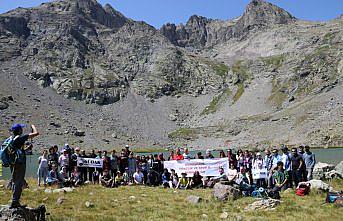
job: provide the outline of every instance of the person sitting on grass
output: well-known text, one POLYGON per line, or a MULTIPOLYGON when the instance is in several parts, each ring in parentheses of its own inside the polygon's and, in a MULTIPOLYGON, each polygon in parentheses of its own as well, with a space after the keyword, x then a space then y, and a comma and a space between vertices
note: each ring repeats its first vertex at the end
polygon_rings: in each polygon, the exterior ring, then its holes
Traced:
POLYGON ((78 167, 74 167, 74 169, 71 175, 71 181, 73 186, 77 187, 81 185, 82 185, 82 180, 81 173, 78 171, 78 167))
POLYGON ((227 181, 227 176, 224 171, 224 169, 225 168, 221 167, 219 169, 219 175, 215 177, 210 178, 210 180, 214 181, 214 183, 222 182, 227 181))
POLYGON ((188 189, 190 185, 190 182, 188 178, 187 179, 187 174, 185 173, 181 173, 181 177, 178 182, 175 188, 176 189, 188 189))
POLYGON ((133 175, 133 180, 135 185, 142 185, 146 184, 144 182, 144 175, 141 170, 140 168, 137 168, 136 172, 133 175))
POLYGON ((164 188, 168 188, 170 186, 170 182, 171 174, 167 171, 169 170, 165 168, 164 171, 161 176, 162 180, 162 185, 164 188))
POLYGON ((171 169, 170 181, 169 182, 169 187, 172 188, 176 187, 178 183, 178 176, 174 169, 171 169))
POLYGON ((128 184, 124 182, 124 180, 123 176, 120 171, 117 171, 117 174, 115 178, 115 185, 117 186, 121 186, 126 185, 128 184))
POLYGON ((195 171, 191 180, 191 188, 202 188, 203 186, 203 178, 200 174, 199 171, 195 171))
POLYGON ((100 173, 98 169, 99 168, 95 168, 95 169, 92 174, 92 183, 95 184, 99 184, 99 181, 100 173))
POLYGON ((59 182, 58 177, 57 168, 55 164, 53 164, 52 167, 53 168, 49 171, 48 175, 47 182, 49 186, 53 185, 57 185, 59 182))
POLYGON ((67 171, 67 168, 66 167, 62 167, 62 168, 59 174, 59 180, 62 188, 63 187, 70 187, 71 185, 71 181, 67 171))
POLYGON ((276 191, 286 190, 288 186, 288 182, 289 176, 288 172, 284 169, 284 166, 282 161, 279 161, 277 164, 277 168, 273 175, 273 176, 275 183, 275 188, 274 186, 273 190, 276 191))
POLYGON ((123 180, 126 185, 128 185, 132 184, 130 181, 129 173, 128 168, 129 167, 126 167, 124 172, 123 175, 123 180))
POLYGON ((150 169, 147 176, 147 185, 150 186, 158 186, 160 183, 160 175, 156 170, 155 171, 153 167, 150 167, 150 169))
POLYGON ((110 174, 108 169, 106 169, 103 171, 103 175, 100 178, 100 182, 103 187, 109 188, 113 188, 115 184, 114 179, 113 180, 110 174))
POLYGON ((230 168, 228 170, 227 175, 228 183, 229 185, 233 185, 236 184, 236 180, 238 177, 238 172, 236 168, 235 167, 233 162, 230 163, 230 168))

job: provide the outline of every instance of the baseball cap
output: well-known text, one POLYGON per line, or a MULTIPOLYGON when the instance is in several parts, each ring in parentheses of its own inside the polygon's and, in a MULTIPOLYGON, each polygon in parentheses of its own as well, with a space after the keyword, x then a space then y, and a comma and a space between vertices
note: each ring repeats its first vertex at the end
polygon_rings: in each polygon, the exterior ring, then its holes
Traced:
POLYGON ((27 126, 24 124, 13 124, 11 128, 11 131, 16 131, 20 129, 24 128, 27 126))

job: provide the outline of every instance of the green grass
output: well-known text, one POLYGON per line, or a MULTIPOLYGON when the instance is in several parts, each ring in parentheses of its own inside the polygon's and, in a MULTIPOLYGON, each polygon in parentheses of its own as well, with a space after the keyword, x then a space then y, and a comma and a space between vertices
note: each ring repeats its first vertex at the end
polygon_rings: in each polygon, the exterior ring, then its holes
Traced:
MULTIPOLYGON (((241 220, 282 220, 286 221, 301 220, 311 221, 318 220, 332 221, 341 219, 343 215, 343 210, 334 206, 333 204, 325 204, 325 200, 326 194, 318 194, 312 191, 309 196, 302 197, 296 196, 293 192, 281 194, 282 198, 281 205, 270 211, 257 211, 247 212, 243 209, 255 200, 249 197, 241 198, 232 202, 222 202, 215 200, 212 196, 212 190, 207 189, 189 190, 182 191, 178 190, 175 192, 171 189, 132 186, 113 189, 108 189, 98 186, 91 185, 78 188, 72 193, 59 194, 57 193, 46 194, 43 189, 34 190, 36 181, 30 180, 31 189, 24 190, 22 198, 22 202, 34 207, 44 203, 47 208, 47 212, 52 214, 48 216, 47 220, 155 220, 188 220, 192 221, 205 220, 221 220, 219 217, 221 213, 225 211, 229 214, 228 220, 236 220, 239 216, 241 220), (190 195, 196 195, 202 197, 203 201, 198 204, 190 204, 185 198, 190 195), (85 201, 93 202, 94 207, 90 208, 86 208, 85 201), (56 204, 57 199, 62 197, 66 200, 60 205, 56 204), (129 199, 130 196, 135 196, 135 199, 129 199), (208 215, 205 218, 203 214, 208 215)), ((0 189, 0 204, 8 204, 12 193, 8 190, 0 189)), ((343 190, 343 180, 335 180, 332 185, 336 190, 343 190)))
POLYGON ((219 95, 215 96, 209 104, 209 105, 205 107, 205 109, 201 112, 200 116, 207 115, 213 113, 214 113, 218 110, 222 103, 224 103, 230 97, 232 93, 230 89, 228 88, 227 88, 223 90, 219 95))
POLYGON ((212 60, 204 59, 205 58, 201 59, 201 62, 207 65, 213 69, 217 75, 222 76, 220 77, 225 78, 227 76, 229 69, 229 67, 223 63, 217 62, 212 60))
POLYGON ((252 77, 251 72, 250 74, 249 70, 242 60, 238 60, 233 64, 231 68, 233 73, 233 74, 237 76, 239 80, 238 83, 242 83, 248 81, 250 81, 252 77))
POLYGON ((244 86, 241 82, 239 85, 238 83, 238 87, 236 92, 233 98, 233 103, 236 103, 240 98, 244 92, 244 86))
POLYGON ((277 69, 281 67, 285 59, 285 56, 281 54, 281 55, 270 56, 268 57, 263 57, 262 60, 266 65, 271 67, 275 69, 277 69))
POLYGON ((287 87, 288 86, 284 83, 281 83, 279 82, 275 79, 273 79, 272 86, 272 92, 268 99, 268 102, 272 105, 278 108, 281 108, 283 103, 284 103, 288 96, 287 94, 283 92, 287 87))
POLYGON ((196 131, 195 129, 189 128, 180 128, 175 131, 174 131, 169 134, 168 135, 169 138, 174 139, 195 139, 197 138, 196 131))

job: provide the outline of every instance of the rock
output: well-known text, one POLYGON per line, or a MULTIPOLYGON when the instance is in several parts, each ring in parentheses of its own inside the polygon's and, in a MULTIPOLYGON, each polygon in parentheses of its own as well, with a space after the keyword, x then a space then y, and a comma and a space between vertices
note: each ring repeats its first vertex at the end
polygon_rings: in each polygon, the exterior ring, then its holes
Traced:
POLYGON ((202 200, 202 198, 198 196, 192 195, 188 196, 186 199, 189 203, 196 204, 200 203, 202 200))
POLYGON ((331 164, 324 163, 318 162, 315 166, 313 172, 313 178, 316 179, 320 180, 325 179, 325 173, 330 171, 330 170, 334 169, 335 166, 331 164))
POLYGON ((78 130, 74 132, 74 135, 77 136, 85 136, 85 131, 78 130))
POLYGON ((218 217, 221 219, 227 219, 229 214, 226 212, 225 212, 221 213, 222 214, 218 217))
POLYGON ((67 192, 63 189, 55 189, 51 191, 54 193, 63 193, 67 192))
POLYGON ((208 215, 206 214, 202 214, 203 219, 204 218, 208 218, 208 215))
POLYGON ((273 210, 276 206, 280 205, 280 200, 272 199, 264 199, 256 201, 253 203, 248 205, 244 210, 247 211, 264 210, 273 210))
POLYGON ((91 183, 91 181, 86 181, 85 180, 84 185, 90 185, 91 183))
POLYGON ((169 116, 169 120, 172 121, 177 121, 177 116, 173 114, 170 114, 169 116))
POLYGON ((8 108, 9 106, 10 105, 6 102, 2 101, 0 101, 0 110, 4 110, 8 108))
POLYGON ((111 134, 111 137, 114 138, 118 138, 118 136, 115 132, 111 134))
POLYGON ((137 198, 134 196, 129 196, 129 200, 133 200, 137 198))
POLYGON ((335 166, 334 170, 338 172, 337 173, 341 174, 342 177, 343 175, 343 161, 342 161, 337 165, 335 166))
POLYGON ((328 179, 332 179, 336 178, 343 179, 343 178, 342 174, 336 171, 337 170, 332 170, 330 171, 325 173, 325 178, 328 179))
POLYGON ((227 200, 235 200, 239 198, 241 194, 239 190, 233 187, 228 185, 225 185, 218 183, 214 185, 213 190, 213 196, 217 199, 222 201, 227 200))
POLYGON ((53 190, 49 188, 45 189, 44 192, 48 194, 53 193, 53 190))
POLYGON ((85 204, 86 207, 89 208, 93 208, 94 206, 94 204, 92 202, 88 201, 86 201, 85 204))
POLYGON ((65 201, 65 198, 61 197, 57 199, 56 204, 60 205, 64 203, 63 202, 65 201))
POLYGON ((46 209, 44 205, 42 205, 36 208, 30 208, 28 207, 24 208, 20 208, 10 209, 8 205, 2 205, 4 206, 0 206, 0 218, 1 220, 12 221, 41 221, 45 220, 45 217, 46 209))
POLYGON ((311 180, 305 183, 310 183, 311 185, 311 189, 314 189, 326 192, 329 191, 330 187, 329 185, 324 182, 320 180, 316 180, 315 179, 311 180))
POLYGON ((62 188, 63 191, 68 192, 72 192, 76 189, 74 188, 69 187, 66 187, 62 188))

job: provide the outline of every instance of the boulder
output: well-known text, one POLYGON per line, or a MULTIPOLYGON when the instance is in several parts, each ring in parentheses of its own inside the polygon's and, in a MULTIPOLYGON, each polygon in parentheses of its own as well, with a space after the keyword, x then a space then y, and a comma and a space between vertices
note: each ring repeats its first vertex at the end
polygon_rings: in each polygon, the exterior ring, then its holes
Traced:
POLYGON ((61 189, 64 191, 67 192, 73 192, 75 188, 67 187, 65 187, 61 189))
POLYGON ((189 203, 196 204, 200 203, 202 200, 202 198, 198 196, 192 195, 191 195, 186 198, 189 203))
POLYGON ((4 110, 8 108, 9 106, 7 102, 0 101, 0 110, 4 110))
POLYGON ((36 208, 22 207, 18 208, 10 209, 8 205, 3 205, 1 206, 0 207, 0 218, 1 220, 12 221, 20 221, 24 220, 27 221, 41 221, 45 220, 45 217, 46 209, 44 205, 42 205, 36 208))
POLYGON ((218 183, 214 185, 213 190, 213 196, 217 199, 222 201, 229 200, 235 200, 239 198, 241 194, 240 191, 240 190, 228 185, 225 185, 218 183))
POLYGON ((314 189, 326 192, 330 190, 330 186, 324 182, 320 180, 318 180, 312 179, 314 180, 311 180, 305 183, 310 183, 311 187, 311 189, 314 189))
POLYGON ((336 166, 334 169, 337 173, 341 174, 342 178, 343 176, 343 161, 342 161, 337 165, 336 166))
POLYGON ((74 132, 74 135, 77 136, 85 136, 85 131, 78 130, 74 132))
POLYGON ((325 173, 330 171, 334 169, 335 166, 331 164, 324 163, 318 162, 315 166, 313 172, 313 178, 318 180, 322 180, 326 178, 325 175, 325 173))
POLYGON ((343 174, 342 174, 335 170, 331 170, 331 171, 325 173, 325 178, 328 179, 332 179, 336 178, 343 179, 343 174))
POLYGON ((55 189, 51 191, 54 193, 63 193, 67 192, 63 189, 55 189))
POLYGON ((92 202, 88 201, 87 202, 86 200, 85 205, 87 208, 91 208, 95 206, 94 205, 92 202))
POLYGON ((263 199, 261 200, 256 201, 253 203, 248 205, 245 209, 245 211, 265 210, 271 210, 275 209, 276 206, 280 205, 281 200, 271 199, 263 199))

